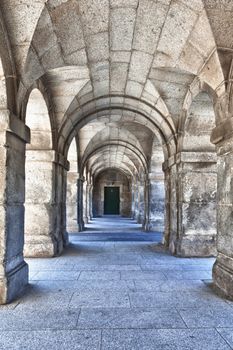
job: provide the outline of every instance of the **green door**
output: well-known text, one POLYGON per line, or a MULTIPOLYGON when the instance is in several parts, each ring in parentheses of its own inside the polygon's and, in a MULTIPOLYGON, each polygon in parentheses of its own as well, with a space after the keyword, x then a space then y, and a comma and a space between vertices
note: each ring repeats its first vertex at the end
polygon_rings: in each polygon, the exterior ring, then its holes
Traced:
POLYGON ((104 214, 107 215, 119 215, 120 198, 119 191, 119 187, 104 187, 104 214))

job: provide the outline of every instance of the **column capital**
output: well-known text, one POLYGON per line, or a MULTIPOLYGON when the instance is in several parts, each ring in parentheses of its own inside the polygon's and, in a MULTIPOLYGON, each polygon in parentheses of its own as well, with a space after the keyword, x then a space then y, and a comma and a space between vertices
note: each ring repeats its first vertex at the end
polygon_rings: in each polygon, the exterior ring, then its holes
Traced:
POLYGON ((229 118, 227 118, 221 123, 214 128, 211 135, 211 142, 216 145, 224 140, 228 139, 233 137, 233 117, 229 118))
POLYGON ((54 163, 55 163, 59 165, 65 169, 65 170, 69 171, 70 165, 69 161, 67 160, 65 156, 60 153, 56 152, 55 151, 54 158, 54 163))
POLYGON ((30 130, 25 124, 22 120, 21 120, 15 115, 7 109, 4 109, 0 111, 0 122, 1 130, 8 133, 13 134, 24 142, 29 144, 30 140, 30 130))
POLYGON ((77 181, 84 182, 85 182, 85 177, 83 176, 78 175, 77 181))

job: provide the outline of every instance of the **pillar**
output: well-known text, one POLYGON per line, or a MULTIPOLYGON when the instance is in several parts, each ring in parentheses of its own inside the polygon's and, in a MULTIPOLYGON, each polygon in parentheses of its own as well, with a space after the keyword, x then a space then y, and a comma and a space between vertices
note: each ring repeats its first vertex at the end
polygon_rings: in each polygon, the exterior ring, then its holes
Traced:
POLYGON ((28 128, 19 120, 15 118, 10 123, 8 111, 1 111, 0 120, 0 126, 2 131, 0 133, 0 153, 1 171, 0 184, 1 188, 0 195, 0 304, 5 304, 14 300, 22 291, 28 282, 28 267, 23 258, 24 232, 24 211, 25 189, 25 143, 30 141, 30 133, 28 128))
POLYGON ((144 225, 145 213, 145 201, 144 195, 145 197, 144 186, 144 182, 140 181, 138 184, 138 211, 137 222, 144 225))
POLYGON ((88 222, 88 185, 86 180, 83 184, 83 218, 84 224, 87 224, 88 222))
MULTIPOLYGON (((172 200, 171 199, 172 195, 171 174, 171 169, 168 167, 164 167, 164 188, 165 192, 164 207, 165 212, 164 213, 164 233, 162 242, 166 248, 170 248, 170 252, 174 253, 174 246, 172 250, 172 245, 169 247, 170 242, 172 242, 172 232, 170 227, 171 221, 171 204, 172 200)), ((175 193, 176 195, 176 190, 175 193)))
POLYGON ((165 173, 165 219, 164 245, 169 248, 170 252, 174 255, 176 252, 176 247, 178 235, 178 201, 177 194, 178 196, 177 189, 177 166, 175 162, 175 158, 171 157, 167 162, 163 164, 163 169, 165 173))
POLYGON ((67 215, 67 229, 68 233, 77 233, 79 229, 78 227, 77 220, 77 181, 79 176, 77 172, 78 171, 74 172, 69 171, 67 174, 67 199, 66 203, 67 215))
POLYGON ((132 185, 132 218, 136 220, 137 220, 138 214, 138 182, 136 181, 134 181, 132 185))
POLYGON ((216 290, 226 297, 233 299, 233 135, 233 118, 229 118, 213 130, 211 141, 216 144, 218 160, 217 163, 217 186, 218 190, 217 195, 217 258, 213 268, 213 282, 216 290))
POLYGON ((169 242, 170 250, 177 255, 186 257, 195 256, 211 256, 216 255, 216 195, 217 187, 216 154, 212 152, 182 152, 176 155, 175 164, 172 165, 170 175, 170 185, 176 189, 176 195, 174 192, 170 197, 170 233, 169 242))
POLYGON ((135 215, 135 191, 134 184, 132 181, 131 190, 131 215, 133 219, 135 215))
POLYGON ((149 212, 148 229, 150 231, 164 232, 164 213, 165 209, 164 202, 164 177, 160 175, 151 175, 150 173, 150 177, 148 182, 149 190, 149 195, 148 208, 149 212))
POLYGON ((150 229, 150 196, 151 198, 150 189, 150 183, 149 179, 146 179, 144 182, 144 215, 143 224, 143 228, 145 231, 149 231, 150 229))
POLYGON ((62 252, 64 246, 67 242, 64 213, 65 208, 64 205, 65 196, 64 198, 66 171, 63 157, 52 150, 45 151, 31 150, 27 150, 26 175, 26 198, 25 207, 26 211, 25 220, 25 238, 24 255, 28 257, 52 257, 58 255, 62 252))
MULTIPOLYGON (((58 240, 61 243, 60 248, 58 251, 58 255, 62 252, 63 248, 69 244, 69 238, 67 230, 67 226, 66 213, 67 212, 66 207, 67 185, 67 176, 69 169, 69 163, 61 154, 57 163, 57 167, 59 168, 59 173, 61 177, 61 193, 58 197, 60 202, 59 201, 60 217, 60 223, 58 219, 57 225, 57 237, 62 238, 58 240)), ((59 215, 57 218, 59 219, 59 215)))
POLYGON ((77 205, 77 209, 78 225, 79 231, 83 231, 84 229, 83 212, 83 188, 84 178, 78 178, 77 183, 77 199, 78 197, 77 205))
POLYGON ((90 195, 91 187, 90 183, 87 182, 86 185, 86 206, 85 221, 87 223, 91 220, 90 207, 90 195))
POLYGON ((90 220, 94 219, 93 218, 93 184, 88 185, 90 186, 89 189, 89 212, 90 220))

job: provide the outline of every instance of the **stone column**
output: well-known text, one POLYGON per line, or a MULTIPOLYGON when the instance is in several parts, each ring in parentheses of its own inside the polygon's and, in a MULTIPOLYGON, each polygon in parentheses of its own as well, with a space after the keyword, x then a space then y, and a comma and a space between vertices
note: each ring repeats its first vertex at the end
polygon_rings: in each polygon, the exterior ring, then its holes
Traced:
POLYGON ((55 151, 35 150, 27 150, 26 157, 27 157, 26 168, 26 198, 25 207, 26 211, 25 220, 25 238, 24 255, 28 257, 52 257, 59 254, 63 249, 63 240, 68 238, 65 237, 64 203, 64 192, 66 169, 64 173, 64 166, 61 155, 57 155, 55 151))
POLYGON ((134 185, 132 182, 131 191, 131 199, 132 197, 131 202, 131 217, 134 218, 135 216, 135 190, 134 185))
POLYGON ((224 122, 214 129, 211 139, 212 142, 216 144, 217 148, 218 161, 217 164, 218 176, 217 186, 218 190, 217 195, 217 259, 214 265, 213 272, 213 280, 215 288, 224 296, 233 299, 233 222, 233 135, 233 118, 229 118, 224 122))
POLYGON ((183 256, 211 256, 216 255, 216 236, 217 232, 216 221, 217 219, 216 204, 217 182, 216 153, 210 152, 182 152, 177 159, 178 165, 178 180, 179 216, 178 225, 179 238, 177 244, 177 254, 183 256))
POLYGON ((176 248, 178 236, 178 203, 177 180, 177 166, 175 162, 175 158, 171 158, 163 164, 163 169, 165 173, 165 205, 166 209, 165 218, 165 227, 164 242, 165 246, 169 247, 170 252, 175 255, 176 251, 176 248))
POLYGON ((84 224, 87 224, 88 222, 88 185, 86 180, 83 185, 83 218, 84 224))
POLYGON ((138 216, 138 223, 142 224, 144 227, 145 223, 145 185, 144 181, 139 183, 139 190, 138 195, 139 193, 138 207, 139 211, 138 216))
POLYGON ((138 198, 139 194, 138 196, 138 182, 135 182, 134 187, 134 208, 133 219, 137 221, 139 211, 138 206, 139 208, 138 198))
POLYGON ((144 215, 143 224, 143 228, 145 231, 149 231, 150 229, 149 222, 150 224, 150 206, 149 204, 151 195, 150 192, 150 183, 148 178, 144 183, 144 215))
POLYGON ((83 231, 84 229, 83 212, 83 188, 84 178, 79 178, 77 181, 77 193, 78 198, 77 205, 77 209, 78 225, 79 231, 83 231))
POLYGON ((25 236, 24 255, 27 257, 53 257, 56 253, 55 226, 54 217, 55 203, 54 180, 54 175, 55 168, 54 163, 55 151, 35 150, 30 149, 26 151, 26 188, 25 211, 25 236))
POLYGON ((69 238, 67 230, 66 211, 66 205, 67 185, 67 175, 69 168, 69 162, 63 158, 63 162, 59 164, 62 174, 62 199, 60 208, 61 212, 61 223, 59 228, 58 226, 58 231, 59 237, 63 238, 62 239, 61 243, 63 243, 63 245, 61 245, 61 250, 57 250, 59 255, 63 248, 69 244, 69 238))
POLYGON ((67 215, 67 229, 68 233, 77 233, 79 229, 78 227, 77 220, 77 181, 79 176, 77 172, 73 172, 69 171, 67 174, 67 199, 66 203, 67 215))
POLYGON ((149 184, 148 182, 150 196, 148 206, 149 204, 149 213, 148 230, 151 231, 151 230, 159 232, 164 232, 164 213, 165 209, 164 200, 164 178, 159 175, 158 176, 154 175, 154 176, 150 175, 149 184))
POLYGON ((0 145, 1 179, 0 183, 1 187, 0 196, 0 304, 5 304, 14 300, 21 292, 28 282, 28 267, 23 258, 24 232, 24 211, 25 189, 25 143, 30 141, 30 133, 28 128, 19 120, 13 117, 11 121, 7 111, 1 111, 0 116, 0 145))
POLYGON ((68 244, 68 235, 66 231, 66 192, 67 172, 69 169, 69 163, 63 155, 55 153, 54 166, 54 190, 55 188, 54 195, 54 208, 53 215, 54 229, 53 234, 54 232, 55 250, 55 255, 59 255, 63 250, 64 246, 68 244))
POLYGON ((170 231, 170 201, 171 193, 170 174, 170 169, 168 168, 164 168, 164 187, 165 191, 164 210, 164 233, 162 242, 164 245, 164 246, 168 248, 169 247, 170 231))
POLYGON ((87 223, 91 220, 90 209, 90 195, 91 187, 90 183, 87 182, 86 189, 86 223, 87 223))
POLYGON ((132 200, 131 211, 131 215, 133 219, 136 219, 138 214, 138 182, 133 178, 131 186, 131 196, 132 200))
POLYGON ((93 184, 90 184, 89 197, 89 212, 90 220, 94 219, 93 218, 93 184))
POLYGON ((169 245, 172 252, 180 256, 211 256, 216 254, 216 193, 217 189, 216 154, 211 152, 182 152, 176 155, 175 163, 172 167, 173 178, 170 179, 170 186, 176 188, 177 193, 172 195, 174 200, 170 200, 170 230, 169 245), (175 204, 175 199, 178 201, 175 204), (176 182, 174 178, 176 175, 176 182))

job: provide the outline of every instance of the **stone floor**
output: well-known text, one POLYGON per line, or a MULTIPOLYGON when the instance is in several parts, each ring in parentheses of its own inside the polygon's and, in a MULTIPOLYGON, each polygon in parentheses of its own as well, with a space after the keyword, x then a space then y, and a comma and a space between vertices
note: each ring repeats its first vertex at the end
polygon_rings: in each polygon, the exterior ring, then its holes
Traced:
POLYGON ((30 269, 30 285, 25 295, 11 305, 0 307, 0 349, 9 350, 75 349, 86 350, 154 350, 195 349, 199 350, 214 349, 222 350, 233 348, 233 304, 216 296, 211 289, 211 269, 215 259, 184 259, 171 256, 161 248, 161 234, 142 233, 138 225, 132 220, 115 217, 95 219, 85 233, 70 236, 71 244, 62 257, 50 259, 27 259, 30 269))

